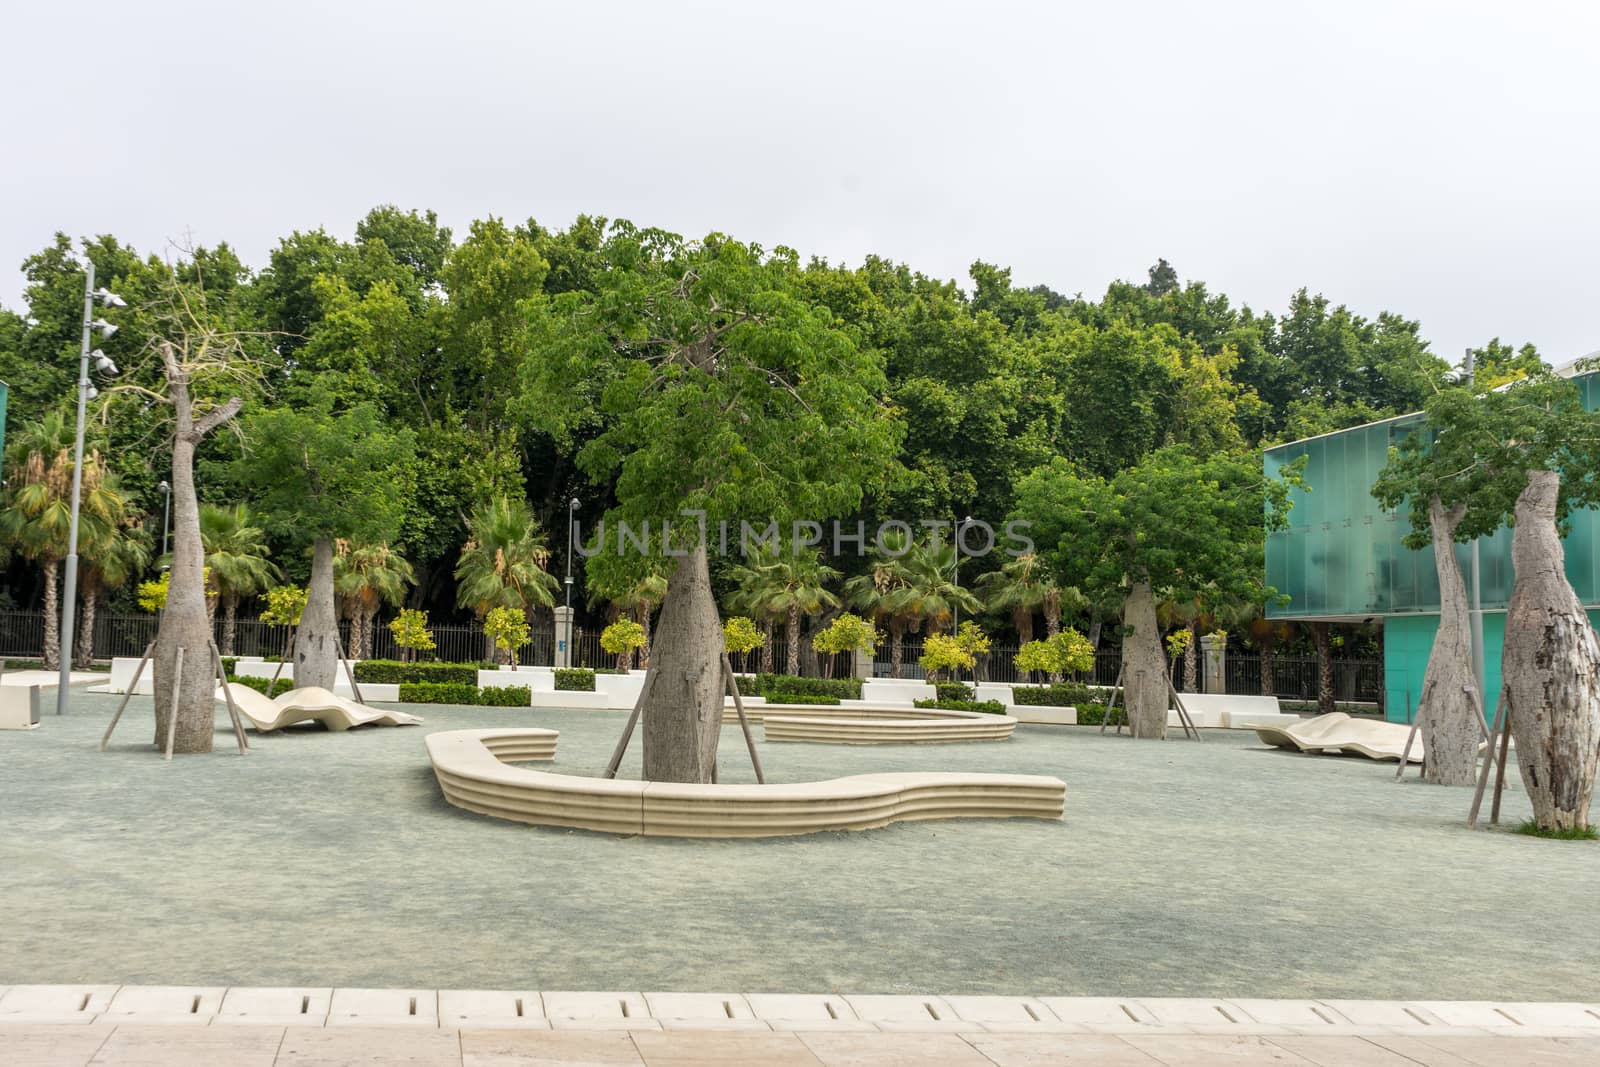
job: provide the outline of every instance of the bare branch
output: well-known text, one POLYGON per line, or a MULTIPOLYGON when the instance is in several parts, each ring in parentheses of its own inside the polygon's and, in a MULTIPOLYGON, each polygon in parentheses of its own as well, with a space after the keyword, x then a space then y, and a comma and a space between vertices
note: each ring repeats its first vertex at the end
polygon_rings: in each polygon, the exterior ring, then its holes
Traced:
POLYGON ((198 441, 216 427, 232 420, 238 413, 242 406, 242 398, 234 397, 213 409, 197 421, 191 436, 193 440, 198 441))

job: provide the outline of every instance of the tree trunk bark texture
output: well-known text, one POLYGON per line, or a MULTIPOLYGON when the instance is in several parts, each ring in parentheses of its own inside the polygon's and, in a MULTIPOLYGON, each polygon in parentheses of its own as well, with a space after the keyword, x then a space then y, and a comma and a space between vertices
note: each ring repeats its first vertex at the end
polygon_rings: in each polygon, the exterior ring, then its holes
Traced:
POLYGON ((1446 510, 1436 496, 1429 503, 1431 533, 1440 593, 1440 622, 1426 668, 1417 714, 1425 756, 1424 780, 1443 785, 1474 785, 1478 747, 1483 733, 1477 721, 1480 715, 1466 688, 1476 684, 1466 587, 1454 551, 1454 533, 1465 512, 1464 505, 1446 510))
POLYGON ((775 626, 771 618, 763 621, 762 628, 765 639, 760 650, 760 673, 774 673, 775 661, 775 626))
POLYGON ((332 538, 319 538, 314 542, 306 606, 303 611, 295 651, 295 687, 316 686, 331 690, 335 684, 339 659, 339 637, 333 579, 334 544, 332 538))
POLYGON ((74 663, 79 669, 88 670, 92 665, 95 620, 99 593, 92 582, 84 591, 82 599, 82 609, 78 627, 75 633, 75 642, 74 663))
POLYGON ((1187 692, 1199 692, 1199 672, 1198 668, 1199 636, 1197 624, 1191 624, 1188 628, 1189 640, 1184 653, 1184 680, 1183 689, 1187 692))
POLYGON ((172 381, 172 363, 167 363, 176 419, 171 469, 172 553, 168 598, 161 619, 154 662, 155 745, 163 748, 169 720, 174 719, 174 752, 188 754, 212 752, 215 717, 215 678, 209 648, 212 631, 204 579, 204 553, 193 473, 194 452, 202 434, 195 429, 185 380, 172 381), (178 648, 184 649, 181 677, 175 679, 178 648))
POLYGON ((799 667, 800 645, 800 611, 798 606, 792 605, 788 609, 786 629, 786 643, 787 647, 786 672, 790 675, 796 675, 800 673, 799 667))
POLYGON ((1600 751, 1600 642, 1564 572, 1564 551, 1555 522, 1559 476, 1551 471, 1529 471, 1527 485, 1516 502, 1512 552, 1515 580, 1507 611, 1502 661, 1507 715, 1522 778, 1539 828, 1547 830, 1586 828, 1600 751))
POLYGON ((1123 620, 1127 632, 1123 640, 1124 683, 1129 726, 1132 737, 1162 739, 1166 737, 1169 705, 1166 658, 1163 651, 1153 591, 1149 583, 1134 583, 1125 602, 1123 620))
POLYGON ((43 642, 41 656, 44 669, 48 671, 59 670, 60 634, 60 610, 58 586, 59 560, 46 556, 42 564, 44 579, 43 602, 43 642))
POLYGON ((722 627, 710 584, 706 550, 703 544, 681 560, 669 583, 655 635, 655 647, 641 710, 644 778, 649 781, 707 783, 712 780, 721 725, 725 687, 721 664, 723 645, 722 627))
POLYGON ((1313 640, 1318 660, 1319 677, 1317 703, 1318 714, 1328 714, 1336 710, 1331 652, 1331 635, 1330 624, 1325 622, 1315 622, 1311 624, 1313 640))
POLYGON ((231 656, 235 655, 238 596, 230 593, 224 604, 224 617, 221 650, 221 656, 231 656))
POLYGON ((904 634, 905 626, 903 620, 896 618, 889 620, 890 656, 890 677, 894 679, 901 679, 904 657, 904 634))

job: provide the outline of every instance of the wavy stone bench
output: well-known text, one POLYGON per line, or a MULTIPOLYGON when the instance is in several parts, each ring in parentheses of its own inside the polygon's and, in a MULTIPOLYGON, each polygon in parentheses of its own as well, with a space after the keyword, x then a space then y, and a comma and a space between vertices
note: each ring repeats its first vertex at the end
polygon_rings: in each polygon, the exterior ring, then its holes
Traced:
MULTIPOLYGON (((1011 716, 958 710, 873 706, 813 705, 766 705, 759 708, 758 720, 763 724, 765 740, 774 741, 858 744, 955 742, 1010 739, 1019 721, 1011 716)), ((737 717, 725 715, 724 723, 737 722, 737 717)))
POLYGON ((438 731, 424 739, 436 775, 447 802, 475 813, 538 825, 569 827, 619 834, 708 838, 785 836, 833 830, 866 830, 898 821, 971 817, 1026 817, 1062 819, 1065 787, 1061 780, 1045 776, 965 773, 890 773, 861 775, 810 783, 751 785, 705 785, 616 780, 565 775, 508 765, 507 761, 553 757, 556 731, 530 729, 438 731))

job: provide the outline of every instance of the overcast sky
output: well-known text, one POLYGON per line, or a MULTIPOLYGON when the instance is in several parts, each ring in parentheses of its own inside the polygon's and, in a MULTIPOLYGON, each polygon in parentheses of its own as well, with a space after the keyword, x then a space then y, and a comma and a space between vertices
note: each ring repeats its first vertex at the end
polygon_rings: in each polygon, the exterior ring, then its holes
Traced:
POLYGON ((561 227, 584 211, 699 235, 715 229, 852 264, 873 252, 961 282, 975 258, 1013 267, 1014 280, 1097 297, 1114 278, 1140 278, 1157 258, 1251 306, 1278 311, 1301 285, 1370 315, 1386 308, 1420 320, 1436 351, 1451 358, 1492 336, 1535 343, 1557 363, 1600 347, 1600 4, 1581 3, 1096 3, 648 2, 618 3, 220 2, 8 3, 0 17, 0 304, 18 306, 21 261, 60 229, 75 235, 109 232, 147 252, 190 234, 195 243, 231 242, 256 267, 282 234, 321 226, 344 237, 374 204, 433 209, 458 232, 485 214, 561 227))

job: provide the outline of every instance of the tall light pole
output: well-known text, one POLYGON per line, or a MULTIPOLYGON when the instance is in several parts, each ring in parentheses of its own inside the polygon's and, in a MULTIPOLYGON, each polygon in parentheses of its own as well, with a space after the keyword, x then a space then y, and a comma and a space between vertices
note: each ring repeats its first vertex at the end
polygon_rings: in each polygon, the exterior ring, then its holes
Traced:
POLYGON ((566 635, 567 667, 574 666, 574 651, 572 642, 573 622, 571 603, 573 583, 572 570, 572 559, 574 554, 575 536, 575 510, 579 505, 579 500, 575 497, 569 500, 569 542, 566 563, 566 573, 564 581, 567 631, 566 635))
POLYGON ((163 494, 165 499, 161 554, 164 558, 168 552, 168 543, 170 524, 171 487, 169 481, 163 480, 159 485, 159 489, 163 494))
POLYGON ((90 260, 87 265, 82 325, 77 413, 68 544, 64 582, 60 636, 57 714, 63 714, 67 709, 69 701, 77 588, 79 522, 86 407, 87 401, 97 393, 89 379, 91 357, 97 372, 109 375, 116 374, 115 364, 98 349, 91 350, 92 333, 97 328, 106 339, 115 333, 117 328, 105 320, 92 318, 97 299, 108 307, 126 307, 125 301, 106 289, 94 290, 95 267, 90 260))
MULTIPOLYGON (((966 525, 973 522, 972 516, 968 515, 956 525, 953 540, 955 556, 953 575, 954 586, 959 592, 959 565, 961 554, 961 535, 966 525)), ((952 605, 952 633, 959 627, 959 603, 955 601, 952 605)))

